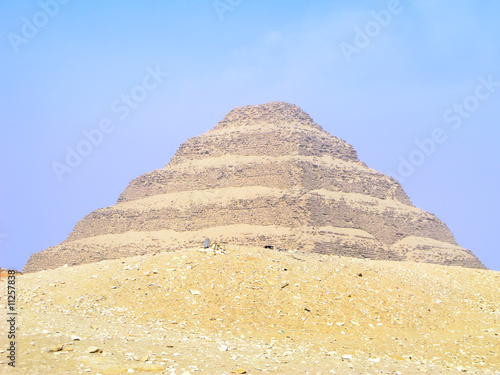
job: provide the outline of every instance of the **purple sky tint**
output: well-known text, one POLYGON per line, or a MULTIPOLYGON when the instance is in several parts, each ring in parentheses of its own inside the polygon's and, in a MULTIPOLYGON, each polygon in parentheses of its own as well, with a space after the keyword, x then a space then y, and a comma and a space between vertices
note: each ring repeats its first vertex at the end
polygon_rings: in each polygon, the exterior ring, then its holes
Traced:
POLYGON ((500 271, 499 201, 500 169, 499 164, 500 44, 500 3, 458 0, 426 1, 323 1, 280 1, 266 2, 225 0, 85 2, 81 1, 44 0, 0 2, 0 266, 21 269, 31 254, 64 241, 77 221, 93 210, 113 204, 130 180, 146 172, 163 167, 184 140, 209 130, 233 107, 279 100, 297 104, 326 130, 356 147, 360 158, 375 169, 398 177, 415 205, 437 215, 449 226, 460 244, 474 252, 488 267, 500 271), (65 163, 69 148, 75 149, 91 130, 102 126, 106 131, 82 160, 75 160, 71 173, 63 173, 62 183, 53 169, 53 162, 65 163), (161 78, 155 81, 150 70, 158 70, 161 78))

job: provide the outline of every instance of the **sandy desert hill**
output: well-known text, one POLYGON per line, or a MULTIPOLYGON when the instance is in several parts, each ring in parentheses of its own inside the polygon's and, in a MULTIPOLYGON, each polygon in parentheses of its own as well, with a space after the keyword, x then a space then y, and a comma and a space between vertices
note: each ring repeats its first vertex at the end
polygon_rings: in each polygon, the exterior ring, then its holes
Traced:
POLYGON ((19 374, 118 374, 132 372, 142 374, 341 374, 500 374, 500 272, 421 263, 360 259, 293 251, 279 251, 253 247, 229 246, 226 251, 215 254, 195 248, 46 270, 18 276, 17 283, 21 292, 18 302, 19 320, 19 374))

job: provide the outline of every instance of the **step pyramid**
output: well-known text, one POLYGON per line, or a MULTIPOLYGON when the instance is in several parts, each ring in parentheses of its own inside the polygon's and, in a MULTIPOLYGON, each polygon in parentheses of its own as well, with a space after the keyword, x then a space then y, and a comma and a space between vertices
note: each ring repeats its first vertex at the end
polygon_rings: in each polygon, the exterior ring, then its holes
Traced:
POLYGON ((471 252, 459 246, 447 226, 434 215, 415 207, 397 181, 366 166, 358 157, 354 148, 341 139, 330 134, 314 122, 310 116, 294 104, 273 102, 268 104, 240 107, 231 111, 213 129, 182 144, 166 166, 134 179, 119 197, 117 204, 94 211, 77 223, 73 231, 63 243, 32 255, 23 270, 27 272, 110 259, 155 253, 202 245, 205 237, 221 243, 257 246, 371 259, 423 262, 478 268, 485 267, 471 252))

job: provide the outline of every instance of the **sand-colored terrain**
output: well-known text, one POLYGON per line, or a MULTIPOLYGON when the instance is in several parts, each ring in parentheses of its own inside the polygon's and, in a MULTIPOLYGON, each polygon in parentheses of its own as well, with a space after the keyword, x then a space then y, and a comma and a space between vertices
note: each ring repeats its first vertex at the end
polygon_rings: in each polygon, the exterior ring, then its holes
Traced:
MULTIPOLYGON (((229 245, 226 253, 214 255, 194 249, 105 261, 26 274, 17 277, 19 323, 17 350, 17 374, 118 374, 122 373, 195 374, 267 373, 272 374, 500 374, 500 272, 409 262, 380 261, 229 245)), ((16 373, 7 367, 4 351, 1 355, 0 373, 16 373)), ((6 333, 6 319, 1 318, 0 329, 6 333)), ((6 337, 2 332, 0 344, 4 350, 6 337)), ((2 308, 6 305, 2 292, 2 308)))

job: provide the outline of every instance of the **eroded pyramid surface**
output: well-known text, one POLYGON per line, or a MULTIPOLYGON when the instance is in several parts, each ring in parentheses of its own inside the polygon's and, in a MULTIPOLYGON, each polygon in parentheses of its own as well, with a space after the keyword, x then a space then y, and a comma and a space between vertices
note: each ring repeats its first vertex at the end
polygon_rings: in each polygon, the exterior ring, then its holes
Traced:
POLYGON ((414 206, 397 181, 368 167, 359 160, 353 146, 325 131, 297 106, 279 101, 261 105, 240 107, 231 111, 213 129, 182 144, 166 167, 143 175, 133 180, 120 196, 116 205, 94 211, 81 220, 63 243, 32 255, 25 267, 25 272, 131 256, 199 246, 205 238, 236 245, 272 246, 276 248, 363 258, 424 262, 480 268, 485 266, 469 251, 459 246, 447 226, 433 215, 414 206))

